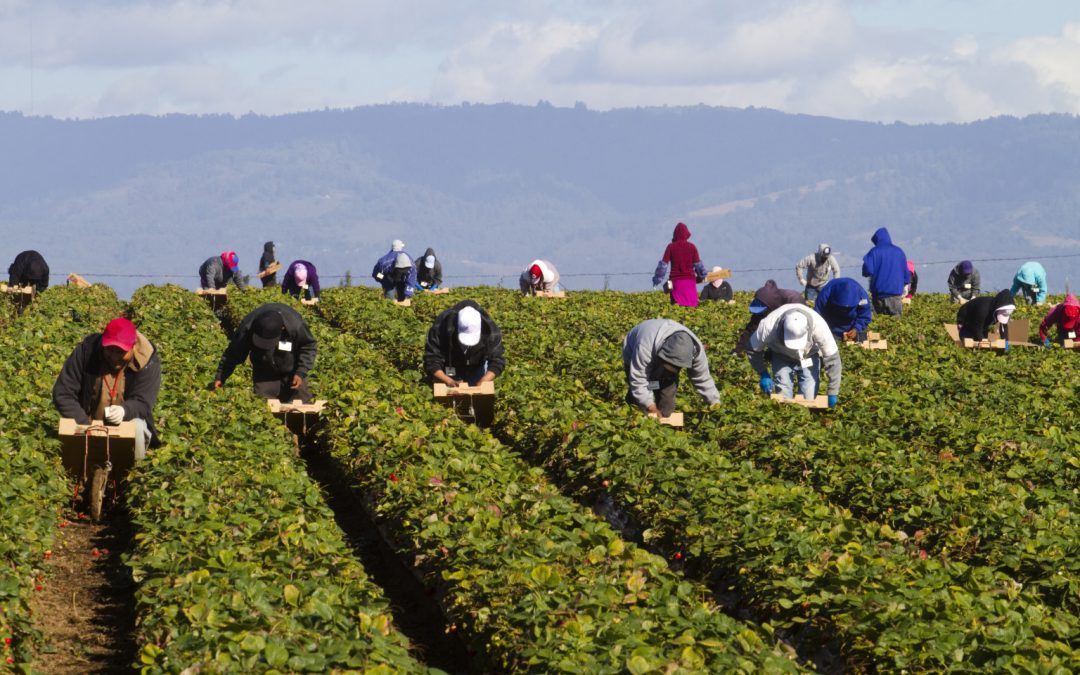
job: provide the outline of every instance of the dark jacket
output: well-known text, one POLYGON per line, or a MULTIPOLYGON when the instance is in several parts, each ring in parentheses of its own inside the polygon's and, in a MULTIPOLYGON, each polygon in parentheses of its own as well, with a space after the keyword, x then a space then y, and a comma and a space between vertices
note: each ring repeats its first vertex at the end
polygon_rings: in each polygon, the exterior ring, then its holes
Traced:
POLYGON ((416 269, 414 264, 410 264, 407 268, 397 268, 395 265, 398 254, 405 252, 391 250, 377 261, 372 272, 372 278, 380 284, 384 291, 398 290, 400 300, 412 298, 415 292, 416 280, 416 269))
POLYGON ((859 332, 866 331, 872 319, 872 308, 869 296, 860 284, 852 278, 841 277, 830 281, 822 288, 815 302, 815 311, 825 319, 833 334, 840 335, 851 330, 859 332))
MULTIPOLYGON (((73 418, 79 424, 89 424, 101 394, 102 375, 105 371, 104 353, 101 344, 101 333, 88 335, 67 358, 55 383, 52 394, 54 405, 63 417, 73 418)), ((139 341, 136 345, 134 358, 126 367, 123 380, 123 396, 124 420, 143 419, 151 432, 151 448, 160 445, 154 424, 153 411, 161 384, 161 360, 156 348, 143 336, 139 333, 139 341)))
POLYGON ((696 246, 689 241, 691 234, 687 226, 680 222, 674 229, 671 243, 667 246, 654 274, 653 285, 659 285, 662 281, 670 263, 670 280, 685 279, 703 279, 707 274, 698 252, 696 246))
POLYGON ((718 288, 711 283, 706 283, 700 292, 699 299, 703 301, 707 300, 714 301, 729 301, 733 299, 733 290, 730 284, 725 279, 718 288))
POLYGON ((755 292, 754 299, 767 306, 767 310, 757 314, 751 314, 749 321, 740 333, 734 353, 739 354, 745 353, 749 348, 749 340, 759 324, 768 314, 786 304, 800 303, 805 304, 803 294, 797 291, 788 289, 780 289, 774 280, 770 279, 755 292))
POLYGON ((973 268, 970 275, 964 275, 961 269, 962 263, 958 263, 949 274, 947 282, 951 297, 955 301, 961 298, 969 300, 975 298, 980 294, 981 279, 979 271, 973 268), (966 284, 970 284, 970 287, 965 287, 966 284))
POLYGON ((48 287, 50 270, 42 255, 35 250, 27 250, 18 254, 8 269, 9 277, 9 285, 14 286, 33 285, 39 293, 48 287))
MULTIPOLYGON (((978 341, 987 339, 989 330, 996 324, 995 312, 1002 306, 1015 304, 1014 297, 1010 290, 1006 289, 1001 291, 995 296, 980 296, 961 306, 957 313, 957 323, 960 328, 960 335, 963 339, 968 337, 978 341)), ((1000 334, 1003 339, 1008 340, 1008 324, 1001 326, 1000 334)))
POLYGON ((264 243, 264 249, 259 261, 259 271, 262 272, 275 261, 274 242, 269 241, 264 243))
POLYGON ((862 276, 870 278, 870 292, 873 297, 899 296, 903 294, 905 286, 911 282, 911 276, 907 266, 907 257, 903 250, 892 244, 891 238, 887 229, 883 227, 878 229, 872 237, 874 245, 863 258, 862 276))
POLYGON ((252 310, 237 326, 230 343, 220 360, 215 379, 224 383, 239 364, 250 356, 253 370, 253 381, 258 382, 281 380, 297 375, 304 379, 316 363, 316 342, 301 315, 290 306, 279 303, 267 303, 252 310), (271 352, 254 348, 251 339, 254 323, 264 312, 280 312, 285 325, 281 341, 291 343, 291 351, 276 350, 271 352))
POLYGON ((439 314, 435 319, 427 335, 423 360, 425 372, 430 376, 437 371, 452 367, 460 371, 480 366, 486 361, 488 370, 497 376, 505 369, 504 349, 500 329, 486 312, 474 300, 464 300, 439 314), (457 339, 457 316, 459 311, 466 307, 471 307, 479 311, 481 318, 481 339, 477 345, 466 350, 462 348, 457 339))
POLYGON ((305 266, 307 270, 307 277, 306 282, 307 286, 304 299, 310 300, 319 298, 321 290, 316 268, 312 263, 302 260, 295 260, 289 264, 282 281, 281 286, 282 293, 288 294, 295 298, 299 298, 301 293, 301 289, 295 278, 294 268, 297 264, 301 264, 305 266))
POLYGON ((415 262, 417 283, 425 288, 429 288, 441 285, 443 280, 442 275, 442 267, 440 262, 433 249, 429 247, 425 252, 423 256, 419 257, 415 262), (425 257, 430 256, 435 257, 434 268, 429 270, 425 264, 425 257))
POLYGON ((208 258, 200 267, 199 271, 201 287, 205 289, 224 289, 231 280, 238 289, 242 290, 246 288, 242 273, 239 269, 235 273, 225 265, 220 255, 208 258))

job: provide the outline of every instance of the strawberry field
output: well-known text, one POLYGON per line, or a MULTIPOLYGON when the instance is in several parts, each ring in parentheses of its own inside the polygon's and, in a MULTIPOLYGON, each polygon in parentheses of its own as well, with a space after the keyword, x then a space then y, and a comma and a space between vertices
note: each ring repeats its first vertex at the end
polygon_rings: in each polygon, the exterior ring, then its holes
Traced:
MULTIPOLYGON (((217 315, 195 294, 176 287, 145 287, 123 304, 108 288, 50 288, 21 315, 0 314, 4 381, 0 450, 12 472, 0 488, 6 518, 0 525, 0 624, 6 669, 26 672, 57 645, 36 597, 63 583, 49 556, 63 544, 73 488, 60 465, 50 388, 63 360, 80 339, 123 311, 161 351, 164 382, 155 412, 164 445, 134 469, 114 508, 130 517, 131 535, 119 558, 130 582, 130 667, 145 672, 612 672, 961 671, 1072 672, 1080 668, 1080 433, 1072 420, 1080 392, 1080 352, 1015 346, 1004 355, 955 347, 941 326, 956 314, 943 296, 919 296, 903 318, 876 317, 872 328, 889 341, 887 352, 843 345, 844 376, 838 408, 820 413, 767 400, 745 358, 732 352, 747 315, 745 293, 734 306, 673 307, 662 294, 574 293, 563 299, 528 298, 500 289, 457 289, 444 296, 419 295, 408 308, 385 302, 374 289, 327 289, 316 307, 296 304, 319 343, 311 391, 329 403, 322 420, 299 444, 250 389, 250 372, 242 367, 221 391, 207 391, 230 331, 252 308, 284 297, 270 290, 233 293, 217 315), (503 330, 508 369, 497 380, 496 424, 488 431, 465 424, 433 401, 421 372, 424 335, 437 313, 468 296, 479 301, 503 330), (684 381, 677 400, 686 428, 666 427, 625 406, 620 340, 636 323, 661 315, 693 328, 705 345, 723 404, 708 410, 684 381), (380 555, 408 581, 389 583, 341 525, 356 522, 381 542, 380 555), (427 608, 462 656, 451 658, 412 624, 417 608, 427 608), (348 514, 327 497, 334 490, 351 496, 348 514), (329 484, 311 473, 315 457, 327 468, 329 484)), ((1020 306, 1014 318, 1041 319, 1040 309, 1020 306)))

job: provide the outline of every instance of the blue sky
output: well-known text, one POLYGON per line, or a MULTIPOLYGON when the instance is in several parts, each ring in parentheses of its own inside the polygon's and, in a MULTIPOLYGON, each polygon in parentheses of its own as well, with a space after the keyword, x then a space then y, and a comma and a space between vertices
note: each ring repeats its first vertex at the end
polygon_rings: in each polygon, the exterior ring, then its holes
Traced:
POLYGON ((1080 112, 1080 2, 1059 0, 677 0, 662 3, 639 0, 474 0, 465 4, 431 0, 309 0, 82 0, 8 0, 0 3, 0 109, 66 117, 93 117, 137 113, 276 113, 397 101, 447 104, 507 101, 531 105, 542 99, 567 107, 580 100, 595 109, 655 105, 763 106, 793 112, 878 121, 948 122, 1045 112, 1080 112))

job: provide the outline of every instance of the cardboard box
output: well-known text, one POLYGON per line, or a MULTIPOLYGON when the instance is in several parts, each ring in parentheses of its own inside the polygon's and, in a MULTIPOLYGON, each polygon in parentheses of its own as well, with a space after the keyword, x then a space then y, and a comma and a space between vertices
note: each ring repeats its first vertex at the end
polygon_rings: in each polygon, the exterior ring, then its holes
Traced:
MULTIPOLYGON (((888 350, 888 341, 881 338, 880 333, 874 332, 868 332, 866 341, 858 343, 862 348, 870 350, 888 350)), ((844 341, 850 344, 854 344, 855 342, 853 338, 849 338, 845 335, 844 341)))
POLYGON ((1080 341, 1076 340, 1068 339, 1063 340, 1063 348, 1072 350, 1075 349, 1080 349, 1080 341))
POLYGON ((802 395, 796 394, 795 398, 790 399, 786 398, 779 394, 771 394, 771 399, 780 403, 793 404, 802 406, 812 410, 828 410, 828 399, 827 395, 819 395, 813 399, 805 399, 802 395))
POLYGON ((649 414, 648 416, 656 419, 659 423, 677 428, 682 428, 684 425, 684 413, 676 411, 671 413, 671 415, 667 417, 660 417, 654 414, 649 414))
POLYGON ((439 288, 437 289, 423 291, 429 294, 435 295, 450 294, 450 288, 439 288))
POLYGON ((260 280, 261 279, 265 278, 281 270, 281 265, 279 261, 274 261, 264 270, 258 273, 257 276, 260 280))
POLYGON ((307 299, 301 299, 300 301, 302 305, 309 305, 309 306, 318 304, 319 300, 318 298, 314 298, 309 300, 307 299))
POLYGON ((536 297, 557 298, 566 298, 566 291, 548 291, 536 290, 535 293, 536 297))
POLYGON ((475 386, 462 385, 455 388, 451 388, 442 383, 433 383, 433 395, 435 400, 452 409, 462 420, 472 422, 482 428, 490 427, 494 418, 495 392, 494 382, 488 381, 475 386))
POLYGON ((211 308, 215 311, 225 306, 228 303, 227 288, 217 289, 205 289, 201 288, 196 290, 196 294, 207 298, 211 308))
POLYGON ((68 473, 78 480, 86 480, 95 465, 103 465, 107 462, 111 462, 110 476, 121 479, 135 464, 134 448, 137 430, 134 421, 125 421, 118 425, 106 425, 102 422, 95 422, 90 425, 79 425, 73 418, 60 418, 58 433, 61 443, 62 463, 68 473))
POLYGON ((268 399, 267 403, 271 413, 277 418, 282 420, 293 434, 300 436, 304 436, 311 430, 320 419, 327 402, 326 400, 318 400, 309 404, 294 402, 283 403, 277 399, 268 399))
POLYGON ((75 273, 70 273, 67 277, 67 281, 69 285, 73 285, 80 288, 89 288, 92 284, 86 280, 86 279, 75 273))
POLYGON ((706 275, 705 282, 711 282, 722 279, 729 279, 731 276, 731 269, 722 269, 716 272, 711 272, 706 275))
POLYGON ((396 305, 404 307, 411 307, 411 298, 408 298, 400 301, 396 300, 393 301, 396 305))

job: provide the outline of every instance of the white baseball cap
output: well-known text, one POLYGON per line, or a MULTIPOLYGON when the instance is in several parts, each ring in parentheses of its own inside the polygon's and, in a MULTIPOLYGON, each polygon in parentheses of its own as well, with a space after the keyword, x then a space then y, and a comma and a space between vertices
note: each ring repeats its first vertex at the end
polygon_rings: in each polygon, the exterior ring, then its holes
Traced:
POLYGON ((458 312, 457 319, 457 333, 458 341, 464 346, 469 347, 474 346, 480 341, 482 321, 479 311, 472 307, 464 307, 458 312))
POLYGON ((784 317, 784 343, 787 348, 794 350, 800 350, 808 343, 808 321, 806 316, 802 312, 796 311, 790 311, 784 317))
POLYGON ((1007 324, 1011 317, 1011 315, 1015 309, 1015 305, 1006 305, 999 307, 996 311, 996 317, 998 322, 1002 324, 1007 324))
POLYGON ((395 239, 392 243, 392 251, 397 252, 403 251, 405 247, 405 243, 400 240, 395 239))
POLYGON ((433 269, 435 265, 435 257, 432 255, 430 255, 425 257, 424 261, 425 267, 429 269, 433 269))

